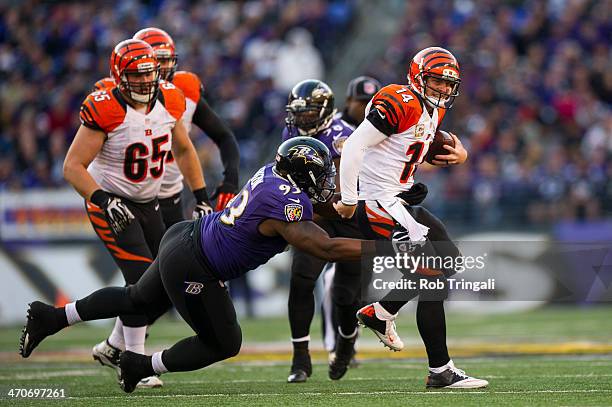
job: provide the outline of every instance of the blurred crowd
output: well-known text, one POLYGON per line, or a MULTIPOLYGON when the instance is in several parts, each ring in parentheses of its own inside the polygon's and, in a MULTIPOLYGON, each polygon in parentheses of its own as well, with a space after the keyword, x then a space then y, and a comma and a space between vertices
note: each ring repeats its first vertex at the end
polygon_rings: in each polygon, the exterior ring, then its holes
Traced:
POLYGON ((518 227, 545 224, 556 221, 586 221, 605 217, 612 212, 612 59, 610 44, 612 29, 612 2, 571 0, 528 1, 464 0, 412 0, 406 3, 401 28, 387 48, 382 61, 374 61, 367 72, 385 83, 395 82, 406 76, 407 63, 416 50, 433 45, 446 47, 453 52, 461 64, 462 82, 459 96, 441 126, 460 135, 470 154, 467 164, 443 171, 420 168, 415 177, 429 186, 430 194, 426 202, 442 219, 481 227, 505 225, 518 227))
MULTIPOLYGON (((259 158, 258 141, 284 120, 287 95, 292 85, 301 80, 313 77, 323 77, 336 41, 342 40, 352 22, 355 7, 352 0, 312 0, 306 1, 274 0, 240 1, 141 1, 131 0, 96 2, 51 2, 27 0, 22 2, 0 2, 0 188, 16 189, 63 186, 62 167, 64 156, 79 125, 78 108, 96 81, 109 73, 109 57, 114 45, 149 25, 165 29, 174 38, 179 58, 179 70, 189 70, 199 75, 204 83, 205 96, 214 109, 228 122, 241 144, 242 163, 248 168, 250 162, 259 158)), ((196 143, 203 162, 214 164, 218 156, 208 139, 200 135, 196 143)))
MULTIPOLYGON (((384 83, 403 83, 409 61, 417 50, 434 45, 446 47, 460 60, 462 75, 461 93, 441 126, 459 135, 470 152, 468 164, 443 170, 420 167, 415 179, 429 184, 428 204, 443 220, 483 227, 505 225, 541 225, 560 220, 589 220, 602 218, 612 213, 612 61, 610 43, 612 3, 608 1, 556 0, 541 1, 449 0, 412 0, 405 3, 405 13, 400 17, 400 29, 389 44, 364 43, 364 53, 371 46, 386 47, 383 58, 374 58, 365 72, 384 83)), ((240 142, 243 164, 259 159, 258 142, 283 121, 287 93, 293 83, 309 77, 323 78, 337 48, 349 39, 356 13, 367 13, 350 0, 274 1, 129 1, 62 3, 27 1, 0 5, 0 189, 63 186, 62 161, 78 125, 77 109, 95 81, 108 73, 108 57, 114 45, 147 25, 165 28, 175 39, 179 55, 179 68, 196 72, 204 82, 205 94, 214 109, 227 120, 240 142)), ((211 147, 203 138, 197 142, 204 162, 209 162, 211 147)))

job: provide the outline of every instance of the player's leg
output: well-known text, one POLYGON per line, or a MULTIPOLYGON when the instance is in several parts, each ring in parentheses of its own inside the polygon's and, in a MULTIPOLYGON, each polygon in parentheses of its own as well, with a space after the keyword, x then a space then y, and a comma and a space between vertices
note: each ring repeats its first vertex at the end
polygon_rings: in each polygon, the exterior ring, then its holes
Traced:
POLYGON ((125 352, 121 358, 122 367, 123 389, 128 392, 133 390, 136 382, 141 378, 154 373, 159 374, 167 372, 196 370, 236 355, 240 349, 242 336, 233 305, 226 288, 214 275, 200 253, 197 241, 199 234, 194 232, 194 228, 199 227, 200 222, 181 222, 170 229, 164 237, 159 255, 161 277, 166 292, 179 313, 197 335, 181 340, 168 349, 149 356, 138 355, 131 352, 125 352))
MULTIPOLYGON (((476 388, 488 386, 488 381, 467 376, 464 372, 454 367, 447 348, 445 314, 443 301, 447 296, 447 292, 440 293, 428 292, 434 298, 428 298, 422 294, 419 298, 416 315, 418 330, 425 346, 428 358, 430 372, 427 381, 427 387, 476 388)), ((416 221, 429 227, 428 237, 435 249, 436 255, 445 258, 456 258, 461 256, 460 251, 451 239, 442 221, 426 209, 419 206, 410 207, 410 212, 416 221)), ((455 269, 444 269, 444 273, 447 277, 455 274, 455 269)))
POLYGON ((312 373, 312 368, 309 351, 310 327, 314 316, 315 308, 314 290, 317 280, 323 269, 325 262, 300 250, 294 249, 292 259, 290 289, 288 303, 288 312, 292 339, 293 351, 292 364, 288 382, 293 383, 305 382, 312 373))
POLYGON ((336 270, 332 286, 332 294, 333 308, 336 320, 338 324, 336 330, 336 343, 335 356, 329 366, 329 377, 333 380, 337 380, 343 377, 355 355, 355 345, 358 335, 358 324, 355 316, 359 308, 360 302, 361 266, 360 262, 336 263, 336 270))
POLYGON ((182 191, 170 197, 158 200, 162 216, 166 229, 168 229, 175 224, 184 220, 185 220, 182 204, 182 191))
POLYGON ((26 325, 22 333, 20 351, 23 357, 28 357, 43 339, 58 332, 65 327, 84 321, 112 318, 122 314, 134 314, 145 313, 150 310, 167 307, 169 302, 159 276, 158 262, 154 261, 138 284, 125 287, 107 287, 96 291, 84 298, 57 308, 38 301, 33 302, 29 307, 26 325))
MULTIPOLYGON (((370 329, 380 340, 384 345, 394 351, 402 350, 404 345, 401 339, 396 332, 395 319, 400 308, 408 302, 406 301, 384 301, 385 307, 381 306, 381 301, 369 304, 359 309, 356 315, 360 324, 370 329)), ((363 235, 366 239, 379 240, 390 240, 395 223, 394 219, 375 201, 359 201, 356 214, 359 227, 363 235)))
MULTIPOLYGON (((86 204, 88 215, 93 227, 106 246, 122 273, 127 284, 135 284, 143 274, 154 258, 149 241, 153 239, 158 246, 164 229, 159 213, 155 213, 156 202, 137 204, 124 199, 124 203, 130 208, 135 218, 127 228, 118 235, 113 233, 100 209, 88 202, 86 204), (150 230, 145 233, 144 227, 151 229, 151 225, 157 225, 158 232, 153 234, 150 230)), ((145 353, 144 345, 148 318, 143 314, 126 314, 120 316, 121 323, 116 323, 112 333, 109 338, 94 346, 92 353, 95 360, 118 371, 119 351, 129 350, 139 353, 145 353)), ((163 383, 155 381, 151 385, 158 386, 163 383)))

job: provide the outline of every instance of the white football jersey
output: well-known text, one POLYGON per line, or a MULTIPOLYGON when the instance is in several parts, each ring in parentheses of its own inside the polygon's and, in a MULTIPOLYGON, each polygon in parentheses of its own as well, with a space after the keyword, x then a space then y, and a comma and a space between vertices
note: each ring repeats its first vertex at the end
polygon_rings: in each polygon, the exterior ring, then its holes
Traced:
POLYGON ((370 147, 366 150, 359 174, 359 200, 381 200, 391 198, 403 191, 410 189, 414 182, 413 177, 417 167, 423 160, 433 139, 437 128, 444 114, 443 109, 434 109, 431 116, 426 110, 417 95, 406 86, 400 85, 388 85, 378 92, 366 108, 366 117, 381 131, 387 135, 386 139, 377 145, 370 147))
MULTIPOLYGON (((183 71, 177 71, 173 78, 172 83, 184 93, 186 101, 186 109, 182 119, 184 125, 189 135, 192 126, 193 116, 196 110, 197 104, 200 99, 202 89, 202 85, 198 77, 194 73, 183 71)), ((183 188, 183 177, 178 166, 171 154, 166 160, 166 170, 158 197, 162 199, 171 197, 181 192, 183 188)))
POLYGON ((170 153, 172 144, 172 131, 177 120, 180 120, 185 110, 185 99, 181 91, 171 84, 161 81, 158 96, 151 110, 146 114, 135 110, 125 101, 117 88, 106 89, 91 93, 82 104, 80 115, 83 125, 103 132, 108 136, 100 151, 88 167, 88 171, 103 190, 136 202, 150 202, 158 196, 164 174, 166 157, 170 153))

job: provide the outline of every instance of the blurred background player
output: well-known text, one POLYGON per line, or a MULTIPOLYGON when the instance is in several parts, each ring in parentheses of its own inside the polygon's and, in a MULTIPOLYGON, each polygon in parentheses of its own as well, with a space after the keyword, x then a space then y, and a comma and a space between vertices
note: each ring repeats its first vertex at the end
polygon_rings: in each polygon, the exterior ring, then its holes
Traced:
MULTIPOLYGON (((412 242, 431 241, 449 243, 441 249, 436 248, 436 254, 444 258, 448 256, 455 258, 461 254, 450 240, 443 224, 426 209, 416 206, 409 206, 397 195, 410 190, 414 183, 413 175, 422 161, 445 114, 459 93, 460 74, 458 61, 448 50, 438 47, 429 47, 418 52, 411 61, 407 76, 408 85, 387 85, 377 93, 370 104, 364 121, 345 145, 345 158, 341 163, 342 200, 335 205, 339 215, 350 219, 358 208, 357 218, 365 237, 376 239, 390 239, 398 223, 412 242), (356 190, 359 176, 359 196, 356 190)), ((421 292, 417 308, 417 325, 427 351, 429 362, 429 373, 426 383, 427 387, 475 388, 488 386, 488 381, 470 377, 454 366, 447 349, 443 293, 439 297, 429 298, 421 292)), ((397 351, 403 348, 403 342, 397 334, 394 321, 400 308, 409 301, 390 300, 398 298, 396 290, 392 290, 384 299, 359 310, 357 316, 361 323, 372 330, 386 346, 397 351)), ((437 165, 459 165, 467 160, 467 152, 456 136, 452 134, 456 147, 446 146, 449 154, 436 156, 433 163, 437 165)), ((418 269, 416 273, 426 277, 440 278, 441 274, 452 275, 454 270, 442 270, 418 269)))
MULTIPOLYGON (((333 361, 335 358, 336 337, 338 332, 338 322, 333 299, 333 293, 336 293, 335 297, 340 299, 349 298, 355 293, 350 292, 346 292, 346 287, 338 285, 334 287, 333 282, 335 271, 335 264, 326 264, 322 278, 323 286, 323 297, 321 303, 321 318, 324 346, 329 353, 329 360, 333 361)), ((360 76, 351 80, 347 86, 346 95, 345 106, 342 112, 339 112, 333 117, 340 120, 349 127, 353 129, 361 123, 365 116, 365 109, 372 96, 380 90, 381 86, 380 81, 368 76, 360 76)), ((357 365, 353 355, 351 362, 351 366, 357 365)))
MULTIPOLYGON (((354 128, 339 118, 335 118, 334 94, 326 83, 318 80, 307 80, 297 83, 289 94, 286 121, 287 125, 282 134, 283 141, 298 136, 310 136, 324 143, 329 148, 334 164, 339 165, 343 144, 352 132, 354 128)), ((292 363, 288 383, 304 383, 312 373, 312 365, 309 351, 310 329, 315 309, 314 290, 317 280, 325 265, 324 261, 297 249, 293 251, 288 309, 293 348, 292 363)), ((330 362, 329 377, 337 380, 343 376, 354 352, 354 345, 357 335, 357 322, 353 314, 358 308, 357 295, 359 287, 360 262, 344 262, 336 265, 337 269, 333 279, 333 286, 340 290, 332 296, 337 314, 338 329, 334 335, 338 335, 335 358, 330 362)), ((317 223, 331 236, 361 238, 356 221, 318 219, 317 223)))
MULTIPOLYGON (((211 200, 217 199, 215 207, 216 212, 223 209, 229 200, 234 197, 238 189, 239 178, 239 153, 237 141, 229 128, 219 117, 209 105, 204 96, 204 85, 196 74, 186 71, 177 71, 178 59, 174 42, 170 35, 162 29, 150 27, 138 31, 133 38, 142 40, 151 45, 155 52, 160 65, 160 75, 161 79, 172 83, 184 93, 186 100, 186 110, 182 120, 189 135, 192 124, 196 124, 216 144, 219 149, 224 168, 224 176, 222 181, 211 196, 211 200)), ((171 154, 166 157, 165 173, 160 192, 158 196, 164 219, 167 228, 179 221, 184 220, 181 198, 181 194, 183 189, 182 176, 171 154)))
MULTIPOLYGON (((182 92, 170 83, 159 83, 159 64, 150 45, 141 40, 129 39, 116 45, 110 58, 110 68, 116 86, 91 93, 82 104, 80 114, 81 124, 67 154, 64 165, 65 178, 86 200, 86 207, 90 222, 121 270, 127 284, 135 283, 157 255, 158 248, 165 229, 157 199, 164 173, 166 155, 172 152, 198 202, 208 203, 200 162, 181 120, 185 110, 185 99, 182 92)), ((109 338, 93 348, 93 356, 103 364, 117 368, 120 350, 124 349, 143 354, 147 323, 146 315, 122 315, 117 321, 109 338)), ((150 377, 139 384, 144 387, 155 387, 163 385, 157 377, 150 377)))

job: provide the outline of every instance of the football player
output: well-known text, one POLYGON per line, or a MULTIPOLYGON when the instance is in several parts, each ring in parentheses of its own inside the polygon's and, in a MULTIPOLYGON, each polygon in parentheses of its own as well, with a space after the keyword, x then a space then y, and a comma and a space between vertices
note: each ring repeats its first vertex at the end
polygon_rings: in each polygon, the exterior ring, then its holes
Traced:
MULTIPOLYGON (((186 100, 186 110, 183 116, 183 123, 189 134, 192 124, 196 124, 219 148, 222 162, 224 166, 224 177, 221 183, 211 195, 211 199, 216 199, 215 211, 221 211, 238 190, 239 165, 239 151, 237 142, 232 132, 208 104, 204 96, 204 86, 196 74, 186 71, 177 71, 178 59, 174 42, 170 35, 162 29, 150 27, 138 31, 133 38, 142 40, 150 44, 155 51, 160 65, 160 75, 161 79, 172 83, 184 93, 186 100)), ((182 176, 171 153, 167 156, 165 173, 159 195, 158 195, 163 217, 167 228, 179 221, 184 220, 181 201, 181 194, 183 187, 182 176)), ((195 209, 205 211, 207 207, 200 207, 198 202, 195 209)))
MULTIPOLYGON (((336 309, 333 305, 335 299, 343 299, 347 295, 356 294, 352 291, 348 292, 349 287, 333 284, 335 273, 335 265, 329 263, 325 268, 323 274, 323 298, 321 302, 322 328, 325 349, 329 351, 329 358, 332 362, 335 358, 336 338, 339 326, 336 309)), ((370 100, 382 87, 379 81, 369 76, 359 76, 350 81, 347 87, 346 94, 345 106, 342 112, 337 113, 335 117, 354 130, 365 118, 365 109, 370 100)), ((354 355, 352 356, 350 366, 355 366, 357 363, 354 355)))
MULTIPOLYGON (((136 282, 155 258, 165 228, 159 209, 157 198, 162 183, 167 155, 172 152, 198 202, 205 206, 209 203, 199 160, 181 119, 185 111, 185 98, 182 92, 170 83, 159 80, 159 65, 153 49, 144 41, 131 39, 118 43, 110 56, 110 69, 116 86, 93 92, 83 102, 80 112, 81 124, 67 154, 64 164, 64 177, 84 197, 88 215, 93 227, 119 267, 128 285, 136 282)), ((143 354, 148 316, 142 314, 121 314, 109 338, 93 348, 94 357, 104 364, 118 366, 119 347, 143 354)), ((144 387, 157 387, 163 383, 156 377, 141 383, 144 387)))
MULTIPOLYGON (((407 85, 392 84, 384 87, 376 94, 368 106, 366 118, 345 144, 344 159, 341 163, 341 201, 334 205, 341 217, 352 218, 357 208, 357 218, 366 238, 390 239, 397 223, 401 226, 413 242, 428 241, 448 243, 435 253, 444 258, 448 256, 456 257, 461 254, 451 241, 442 222, 422 207, 407 205, 398 195, 411 189, 416 168, 423 160, 445 113, 459 93, 460 73, 458 61, 447 49, 432 46, 418 52, 411 61, 407 85), (359 176, 359 196, 356 188, 359 176)), ((488 386, 488 381, 470 377, 454 366, 447 351, 444 306, 440 296, 431 301, 421 292, 417 308, 417 325, 427 351, 429 363, 428 387, 477 388, 488 386)), ((398 293, 392 291, 382 300, 358 310, 357 318, 377 335, 386 346, 396 351, 403 349, 403 343, 397 334, 394 321, 399 310, 408 301, 391 301, 398 293)), ((467 160, 467 152, 457 137, 452 135, 456 147, 446 146, 448 154, 435 156, 434 165, 459 165, 467 160)), ((456 271, 420 269, 419 273, 428 276, 450 276, 456 271)))
MULTIPOLYGON (((310 136, 324 143, 330 151, 335 165, 339 163, 343 144, 355 128, 339 118, 334 118, 334 94, 327 84, 318 80, 305 80, 295 85, 288 97, 286 124, 282 134, 283 140, 298 136, 310 136)), ((325 265, 323 260, 297 248, 293 253, 288 307, 293 349, 292 363, 288 383, 304 383, 312 373, 312 366, 309 352, 310 326, 314 315, 315 305, 313 293, 317 279, 322 272, 325 265)), ((338 327, 333 336, 338 338, 334 356, 330 358, 329 377, 334 380, 340 379, 345 373, 354 353, 354 346, 357 336, 357 321, 354 315, 358 308, 360 262, 343 262, 335 265, 336 271, 333 276, 333 291, 331 298, 335 305, 334 310, 337 315, 338 327)), ((317 222, 330 236, 362 238, 356 221, 339 219, 338 220, 318 219, 317 222)))
POLYGON ((29 306, 26 325, 20 339, 20 355, 27 358, 43 339, 70 325, 80 322, 129 314, 154 313, 172 304, 196 334, 178 342, 170 348, 149 356, 129 351, 121 353, 121 388, 131 393, 142 378, 163 373, 196 370, 236 355, 241 347, 241 332, 233 305, 224 283, 257 267, 284 250, 288 243, 312 255, 328 261, 357 261, 361 255, 375 254, 375 242, 343 238, 331 238, 312 221, 314 203, 328 202, 335 190, 335 169, 328 150, 322 142, 309 137, 297 137, 283 143, 278 149, 275 163, 266 165, 257 171, 225 209, 197 220, 180 222, 169 229, 162 239, 158 256, 137 283, 126 287, 110 287, 101 289, 82 299, 58 308, 36 301, 29 306))

